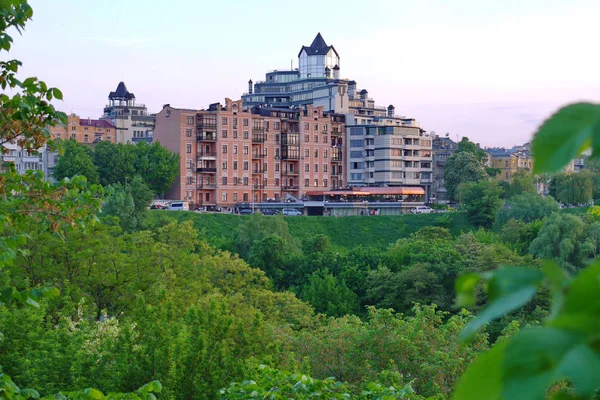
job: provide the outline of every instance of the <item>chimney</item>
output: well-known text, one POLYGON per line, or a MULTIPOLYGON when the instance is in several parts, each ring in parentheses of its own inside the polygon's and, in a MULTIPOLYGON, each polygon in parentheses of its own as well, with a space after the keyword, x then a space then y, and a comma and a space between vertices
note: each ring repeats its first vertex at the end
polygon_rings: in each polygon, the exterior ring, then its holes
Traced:
POLYGON ((334 79, 338 79, 340 78, 339 75, 340 67, 336 64, 333 69, 333 75, 334 79))
POLYGON ((88 126, 91 126, 91 119, 92 118, 88 117, 88 126))
POLYGON ((326 78, 330 78, 331 74, 330 72, 331 72, 330 68, 329 67, 325 67, 325 76, 326 78))
POLYGON ((387 116, 389 117, 393 117, 395 113, 395 107, 393 105, 389 105, 387 109, 387 116))

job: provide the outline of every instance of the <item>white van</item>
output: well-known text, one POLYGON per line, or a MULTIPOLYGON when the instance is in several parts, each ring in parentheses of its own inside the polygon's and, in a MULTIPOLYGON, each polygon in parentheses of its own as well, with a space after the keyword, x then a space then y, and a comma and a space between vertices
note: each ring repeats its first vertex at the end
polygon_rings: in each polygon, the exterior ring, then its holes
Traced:
POLYGON ((302 214, 301 212, 296 209, 283 209, 283 210, 282 214, 285 216, 301 216, 302 214))
POLYGON ((427 206, 419 206, 415 208, 412 211, 413 214, 424 214, 436 212, 433 209, 427 206))
POLYGON ((188 202, 183 201, 179 201, 177 202, 173 202, 169 204, 168 210, 188 211, 189 211, 189 206, 188 202))

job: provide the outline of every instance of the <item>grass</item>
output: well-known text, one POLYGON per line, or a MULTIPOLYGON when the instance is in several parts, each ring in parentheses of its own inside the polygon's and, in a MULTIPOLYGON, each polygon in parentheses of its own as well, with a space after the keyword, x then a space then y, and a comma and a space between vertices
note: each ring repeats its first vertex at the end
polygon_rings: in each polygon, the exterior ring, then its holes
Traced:
MULTIPOLYGON (((447 227, 455 235, 475 229, 468 223, 465 213, 461 212, 454 213, 389 216, 351 216, 339 218, 333 217, 286 217, 291 235, 301 240, 314 235, 321 234, 328 236, 333 246, 340 251, 348 250, 362 245, 366 247, 385 248, 399 239, 407 236, 426 226, 440 226, 447 227)), ((205 232, 207 241, 212 245, 219 247, 231 243, 236 227, 252 216, 242 216, 229 214, 185 212, 176 212, 152 210, 149 217, 151 226, 158 226, 168 219, 175 219, 179 221, 193 220, 196 227, 205 232)), ((274 218, 263 216, 260 218, 274 218)))

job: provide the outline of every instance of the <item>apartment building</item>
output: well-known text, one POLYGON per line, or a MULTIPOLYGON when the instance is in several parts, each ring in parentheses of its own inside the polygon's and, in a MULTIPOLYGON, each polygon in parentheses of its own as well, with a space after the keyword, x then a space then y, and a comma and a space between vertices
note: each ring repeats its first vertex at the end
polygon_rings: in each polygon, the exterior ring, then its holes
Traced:
POLYGON ((450 199, 446 196, 445 179, 445 165, 449 157, 453 155, 458 148, 458 144, 446 136, 446 137, 435 136, 432 140, 433 170, 432 197, 434 202, 441 204, 446 204, 450 199))
POLYGON ((489 155, 489 167, 500 169, 500 173, 495 176, 495 180, 502 181, 511 182, 514 174, 520 171, 531 173, 533 166, 533 159, 528 151, 523 150, 496 148, 491 148, 486 150, 489 155))
POLYGON ((73 139, 80 143, 92 145, 101 141, 106 140, 117 144, 116 131, 116 127, 109 121, 100 119, 82 118, 75 114, 68 115, 68 121, 66 126, 62 125, 58 125, 50 128, 52 138, 66 140, 73 139))
POLYGON ((35 153, 23 149, 15 143, 8 142, 3 145, 4 149, 6 149, 6 153, 0 152, 0 160, 4 163, 12 163, 18 172, 22 174, 29 170, 41 170, 46 178, 52 180, 53 170, 58 160, 58 152, 50 151, 46 145, 45 145, 35 153))
POLYGON ((343 116, 324 113, 323 107, 314 107, 310 105, 304 110, 286 108, 258 107, 249 110, 243 108, 243 102, 226 99, 224 105, 217 103, 210 105, 207 110, 192 110, 178 109, 167 105, 158 113, 154 138, 170 150, 181 155, 180 176, 167 196, 171 199, 186 200, 200 206, 230 208, 243 203, 295 200, 302 199, 310 188, 337 188, 344 185, 343 171, 344 131, 343 116))
POLYGON ((117 133, 116 138, 117 143, 133 143, 142 141, 151 143, 155 124, 156 115, 148 113, 147 108, 144 104, 136 103, 136 98, 134 94, 129 92, 124 82, 120 81, 115 91, 109 93, 108 98, 109 102, 104 108, 104 113, 101 119, 109 122, 114 125, 117 133))

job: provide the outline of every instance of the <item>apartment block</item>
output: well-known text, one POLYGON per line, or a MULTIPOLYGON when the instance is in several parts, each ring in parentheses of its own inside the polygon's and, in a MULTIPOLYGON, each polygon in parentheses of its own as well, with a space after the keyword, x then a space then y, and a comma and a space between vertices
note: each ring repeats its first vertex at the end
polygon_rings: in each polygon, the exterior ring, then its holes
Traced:
POLYGON ((117 144, 116 131, 116 127, 109 121, 100 119, 82 118, 75 114, 68 115, 68 121, 66 126, 58 125, 50 128, 51 134, 54 139, 61 139, 66 140, 73 139, 80 143, 92 145, 101 141, 106 140, 117 144))
POLYGON ((9 163, 13 164, 18 172, 22 174, 29 170, 39 170, 43 172, 46 179, 52 179, 53 170, 58 160, 58 153, 54 151, 50 151, 46 145, 45 145, 36 152, 30 152, 23 149, 15 143, 8 142, 1 146, 5 149, 5 153, 0 148, 0 160, 4 163, 9 163))
POLYGON ((225 99, 225 106, 219 103, 211 104, 207 110, 187 110, 174 108, 167 104, 157 116, 154 138, 167 148, 181 155, 180 176, 168 195, 169 198, 189 201, 198 206, 230 208, 243 203, 296 200, 304 199, 306 191, 312 188, 337 188, 344 185, 343 171, 344 131, 343 115, 325 114, 322 107, 307 106, 306 110, 266 107, 256 107, 244 110, 243 102, 225 99))
POLYGON ((445 182, 445 166, 448 159, 451 156, 458 150, 458 144, 447 136, 445 137, 436 136, 432 139, 433 171, 432 198, 434 202, 441 204, 449 203, 449 199, 446 193, 445 182))

